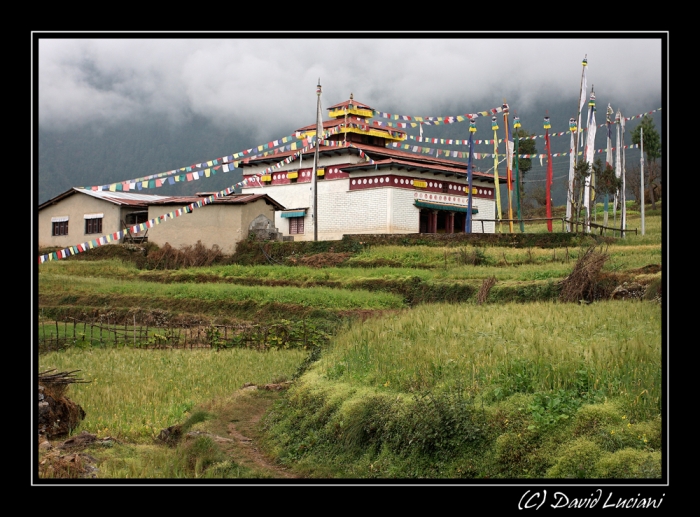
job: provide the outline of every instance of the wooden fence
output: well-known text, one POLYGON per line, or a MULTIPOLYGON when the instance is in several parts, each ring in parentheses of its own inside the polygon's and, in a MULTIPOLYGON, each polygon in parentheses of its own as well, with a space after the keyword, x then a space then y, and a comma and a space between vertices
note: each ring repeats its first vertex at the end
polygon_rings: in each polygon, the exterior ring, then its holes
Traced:
MULTIPOLYGON (((568 220, 564 217, 546 217, 544 218, 514 219, 473 219, 472 223, 481 223, 481 233, 484 233, 484 222, 492 222, 498 224, 507 224, 511 222, 519 224, 523 223, 547 221, 561 221, 562 234, 567 231, 567 224, 571 227, 573 232, 585 231, 586 222, 582 221, 578 221, 568 220)), ((601 225, 590 221, 589 226, 593 229, 598 229, 600 235, 607 234, 607 230, 610 230, 614 236, 618 233, 622 235, 628 232, 637 234, 637 228, 625 229, 601 225)))
POLYGON ((195 325, 191 326, 158 326, 119 324, 100 321, 81 321, 71 318, 72 320, 45 322, 39 324, 38 346, 40 352, 56 351, 72 347, 128 347, 150 349, 190 349, 239 347, 260 350, 265 350, 273 347, 294 348, 306 348, 316 343, 318 331, 313 327, 308 329, 305 321, 286 324, 195 325))

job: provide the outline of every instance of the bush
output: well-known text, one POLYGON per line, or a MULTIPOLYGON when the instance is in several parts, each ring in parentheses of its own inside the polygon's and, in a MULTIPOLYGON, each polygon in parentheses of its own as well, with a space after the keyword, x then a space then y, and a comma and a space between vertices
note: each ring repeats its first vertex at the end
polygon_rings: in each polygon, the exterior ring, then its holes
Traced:
POLYGON ((590 246, 581 254, 575 265, 571 274, 564 279, 561 283, 560 301, 565 302, 593 301, 597 297, 596 288, 599 274, 608 258, 607 254, 596 250, 596 246, 590 246))
POLYGON ((602 429, 622 422, 620 410, 616 405, 610 402, 599 404, 583 405, 577 412, 574 418, 574 435, 581 436, 592 437, 602 429))
POLYGON ((637 479, 662 478, 661 452, 649 452, 628 448, 616 452, 604 454, 598 462, 597 467, 599 473, 599 477, 605 478, 626 479, 637 479))
POLYGON ((547 477, 563 479, 572 478, 592 478, 599 477, 596 465, 603 452, 596 443, 586 438, 579 438, 571 442, 567 443, 559 449, 554 464, 547 472, 547 477))
POLYGON ((225 256, 217 245, 208 248, 202 244, 201 239, 194 245, 181 246, 177 251, 167 242, 163 247, 148 254, 143 267, 146 269, 177 269, 191 267, 201 267, 224 262, 225 256))

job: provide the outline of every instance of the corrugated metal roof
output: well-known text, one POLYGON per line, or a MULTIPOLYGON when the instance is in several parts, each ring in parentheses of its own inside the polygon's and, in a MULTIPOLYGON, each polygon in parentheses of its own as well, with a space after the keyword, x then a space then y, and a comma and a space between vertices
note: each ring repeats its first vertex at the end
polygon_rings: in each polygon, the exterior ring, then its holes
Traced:
POLYGON ((165 196, 149 194, 141 194, 129 192, 96 191, 79 187, 74 187, 60 194, 51 199, 40 204, 38 208, 41 209, 59 202, 64 199, 77 193, 88 195, 95 198, 102 199, 117 205, 140 207, 146 208, 149 203, 155 200, 165 199, 165 196))
POLYGON ((163 196, 152 194, 142 194, 129 192, 93 190, 78 188, 74 188, 75 191, 100 199, 102 199, 120 205, 145 206, 150 203, 168 198, 168 196, 163 196))

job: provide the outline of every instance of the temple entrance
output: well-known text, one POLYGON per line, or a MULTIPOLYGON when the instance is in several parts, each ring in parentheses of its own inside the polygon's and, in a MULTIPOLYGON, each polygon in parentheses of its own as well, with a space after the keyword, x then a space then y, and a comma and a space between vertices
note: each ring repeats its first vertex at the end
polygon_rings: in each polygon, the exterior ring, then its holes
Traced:
POLYGON ((464 232, 466 213, 442 210, 421 209, 419 217, 419 233, 460 233, 464 232))

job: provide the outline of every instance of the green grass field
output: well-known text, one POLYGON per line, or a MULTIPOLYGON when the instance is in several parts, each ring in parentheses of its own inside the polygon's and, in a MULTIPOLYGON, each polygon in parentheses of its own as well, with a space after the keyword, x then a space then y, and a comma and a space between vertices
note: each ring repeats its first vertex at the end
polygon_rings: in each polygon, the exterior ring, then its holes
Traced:
MULTIPOLYGON (((662 306, 655 300, 559 302, 557 285, 569 275, 585 248, 517 248, 510 246, 372 246, 360 248, 338 267, 222 265, 171 270, 145 270, 120 259, 52 261, 39 266, 39 311, 44 335, 57 332, 72 335, 71 318, 95 318, 97 314, 130 326, 136 318, 160 316, 174 325, 196 322, 205 326, 223 322, 276 324, 303 319, 330 339, 321 351, 272 349, 265 352, 236 348, 221 350, 143 350, 127 346, 68 346, 66 350, 39 354, 39 369, 76 370, 91 383, 70 385, 69 397, 83 407, 87 416, 73 433, 85 430, 100 437, 113 436, 122 442, 118 448, 94 452, 102 464, 100 477, 256 477, 265 475, 216 452, 211 443, 169 450, 153 441, 162 428, 203 418, 202 412, 226 414, 223 401, 245 383, 262 384, 294 379, 294 385, 261 422, 265 452, 306 477, 524 479, 543 478, 660 478, 662 459, 662 306), (477 291, 489 277, 496 281, 485 303, 476 303, 477 291)), ((608 256, 599 276, 608 288, 626 281, 650 286, 662 279, 662 217, 647 210, 646 235, 630 233, 597 248, 608 256)), ((640 228, 639 215, 630 211, 628 228, 640 228)))

